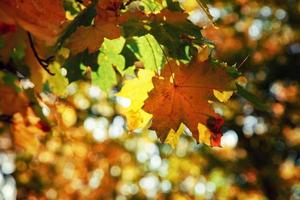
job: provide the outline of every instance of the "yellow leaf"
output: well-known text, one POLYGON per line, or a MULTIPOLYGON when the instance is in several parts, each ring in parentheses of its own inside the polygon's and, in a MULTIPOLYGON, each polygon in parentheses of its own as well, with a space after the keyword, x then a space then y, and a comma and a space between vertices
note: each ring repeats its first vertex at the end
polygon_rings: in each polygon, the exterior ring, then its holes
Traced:
POLYGON ((172 128, 168 134, 167 139, 166 137, 165 143, 170 145, 173 149, 177 146, 180 136, 183 134, 184 130, 184 124, 181 123, 181 124, 176 132, 175 132, 172 128))
POLYGON ((140 70, 138 73, 138 77, 130 80, 125 80, 124 85, 121 90, 117 95, 118 96, 124 97, 130 99, 131 101, 130 107, 134 109, 137 108, 141 108, 141 107, 144 103, 144 102, 148 97, 148 92, 153 89, 152 78, 154 76, 154 72, 150 70, 140 70))
POLYGON ((199 6, 199 5, 197 1, 195 0, 185 0, 181 1, 181 4, 180 4, 182 7, 186 12, 190 12, 200 7, 199 6))
POLYGON ((49 66, 49 70, 56 75, 52 76, 49 76, 48 81, 49 81, 49 85, 52 91, 56 94, 60 96, 65 96, 67 91, 66 89, 68 85, 68 79, 62 75, 61 71, 61 67, 59 63, 55 61, 56 62, 52 62, 49 66))
POLYGON ((210 138, 211 134, 209 130, 206 126, 201 123, 199 123, 198 126, 199 138, 199 142, 202 143, 203 143, 210 146, 211 145, 210 138))
POLYGON ((233 91, 225 91, 221 92, 217 90, 214 89, 213 92, 214 96, 221 102, 227 102, 229 100, 233 93, 233 91))
POLYGON ((149 70, 140 70, 138 73, 138 77, 130 80, 126 80, 120 92, 116 94, 117 96, 125 98, 129 100, 130 100, 130 105, 127 107, 123 106, 120 112, 124 115, 126 116, 127 121, 127 125, 130 131, 131 130, 132 130, 145 127, 151 118, 152 115, 147 113, 141 109, 144 104, 144 102, 148 97, 148 92, 153 89, 152 78, 154 76, 154 72, 149 70))
POLYGON ((68 58, 70 54, 70 50, 67 48, 63 48, 59 49, 60 50, 56 53, 59 53, 57 54, 63 57, 65 59, 67 59, 68 58))
POLYGON ((133 130, 138 128, 142 128, 146 126, 151 119, 152 117, 152 115, 146 112, 141 109, 136 110, 130 109, 128 110, 124 110, 124 112, 122 112, 125 116, 127 120, 127 126, 129 130, 133 130))

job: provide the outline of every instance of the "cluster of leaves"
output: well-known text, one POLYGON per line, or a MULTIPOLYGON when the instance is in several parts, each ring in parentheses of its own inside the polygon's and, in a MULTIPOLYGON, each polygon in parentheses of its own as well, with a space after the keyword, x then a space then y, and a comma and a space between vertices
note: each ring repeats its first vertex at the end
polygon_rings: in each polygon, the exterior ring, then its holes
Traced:
POLYGON ((45 1, 41 4, 34 0, 26 2, 16 0, 1 2, 1 9, 4 17, 1 21, 3 46, 1 50, 2 69, 9 72, 2 72, 4 85, 9 76, 11 85, 19 89, 18 93, 31 94, 20 104, 17 100, 14 104, 25 105, 23 110, 15 109, 9 112, 5 112, 5 107, 9 100, 9 96, 3 98, 1 111, 3 115, 12 115, 17 112, 26 113, 27 107, 34 103, 35 109, 42 121, 47 121, 49 127, 55 124, 45 117, 40 106, 42 102, 40 97, 41 93, 53 94, 63 98, 67 97, 67 86, 74 81, 83 80, 91 80, 92 84, 99 86, 105 92, 115 91, 118 86, 123 87, 117 96, 131 102, 125 109, 121 112, 127 117, 128 129, 133 131, 140 128, 145 128, 152 118, 152 129, 156 130, 161 140, 173 141, 172 145, 176 145, 176 139, 185 131, 191 131, 196 141, 215 146, 220 146, 221 130, 224 120, 218 120, 221 116, 215 113, 213 107, 213 95, 221 102, 226 102, 235 90, 250 100, 256 100, 239 85, 235 86, 234 81, 239 75, 235 68, 223 63, 215 62, 210 56, 211 46, 201 34, 202 27, 212 25, 211 17, 206 6, 202 3, 197 1, 181 3, 174 1, 128 1, 96 0, 80 3, 72 1, 45 1), (201 18, 193 21, 196 9, 201 18), (182 122, 188 129, 179 128, 182 122), (29 77, 27 86, 22 82, 29 77), (34 89, 20 89, 33 87, 34 89))
MULTIPOLYGON (((17 152, 16 167, 14 175, 18 186, 18 198, 59 199, 143 199, 147 198, 166 199, 278 199, 299 199, 299 141, 299 31, 290 25, 294 23, 299 27, 292 16, 300 5, 295 1, 288 5, 277 6, 249 0, 237 1, 211 1, 213 14, 219 28, 209 27, 203 30, 203 26, 211 23, 209 16, 197 21, 194 13, 206 16, 206 9, 201 2, 192 1, 170 2, 153 1, 125 2, 110 1, 109 6, 105 7, 106 2, 65 0, 63 5, 58 1, 25 1, 0 1, 1 24, 0 29, 1 80, 0 117, 0 149, 17 152), (210 57, 212 44, 205 37, 213 40, 217 49, 216 54, 218 58, 246 63, 239 67, 251 81, 247 88, 263 98, 271 106, 269 112, 259 112, 266 107, 242 87, 246 79, 239 77, 238 85, 229 81, 240 76, 235 67, 229 67, 210 57), (181 135, 192 131, 197 142, 218 146, 221 131, 226 132, 222 139, 224 148, 208 148, 204 145, 195 145, 191 138, 181 135), (251 104, 236 96, 226 104, 211 101, 216 98, 223 102, 231 95, 233 90, 255 104, 251 104), (157 142, 153 132, 146 130, 151 119, 159 137, 174 148, 157 142), (238 137, 238 143, 233 144, 234 136, 238 137), (126 126, 122 117, 118 114, 126 116, 126 126), (222 127, 223 117, 227 127, 222 127), (128 130, 141 134, 129 134, 128 130), (24 30, 31 32, 29 38, 24 30), (223 114, 221 118, 213 111, 223 114)), ((6 180, 13 172, 13 163, 8 163, 2 152, 1 172, 6 180)), ((9 181, 1 181, 1 186, 9 189, 9 181)))

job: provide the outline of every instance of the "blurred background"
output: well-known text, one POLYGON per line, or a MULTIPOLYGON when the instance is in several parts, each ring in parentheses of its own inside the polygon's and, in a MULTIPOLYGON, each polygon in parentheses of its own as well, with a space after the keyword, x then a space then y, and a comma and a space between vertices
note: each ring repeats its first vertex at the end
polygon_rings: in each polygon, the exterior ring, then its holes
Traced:
MULTIPOLYGON (((248 80, 247 89, 264 101, 270 108, 269 112, 258 111, 244 99, 234 96, 226 107, 220 105, 216 110, 225 116, 225 125, 223 129, 222 148, 213 148, 197 144, 190 136, 182 136, 174 150, 170 145, 160 143, 153 131, 141 130, 136 133, 127 133, 125 127, 125 120, 119 113, 118 99, 113 96, 116 91, 106 94, 97 87, 83 81, 70 84, 68 88, 69 98, 57 105, 58 119, 61 124, 50 135, 33 125, 36 116, 28 110, 26 118, 22 115, 15 116, 16 124, 13 131, 4 123, 0 122, 0 199, 10 200, 15 199, 114 199, 118 200, 135 199, 163 199, 186 200, 192 199, 207 200, 213 199, 220 200, 245 200, 288 199, 295 200, 300 199, 300 97, 299 88, 300 72, 300 0, 276 0, 270 1, 232 0, 216 1, 207 1, 210 11, 218 28, 206 28, 202 34, 216 44, 216 57, 231 64, 236 64, 248 80)), ((42 97, 46 101, 53 101, 50 97, 42 97)), ((43 113, 51 112, 45 107, 43 113)))

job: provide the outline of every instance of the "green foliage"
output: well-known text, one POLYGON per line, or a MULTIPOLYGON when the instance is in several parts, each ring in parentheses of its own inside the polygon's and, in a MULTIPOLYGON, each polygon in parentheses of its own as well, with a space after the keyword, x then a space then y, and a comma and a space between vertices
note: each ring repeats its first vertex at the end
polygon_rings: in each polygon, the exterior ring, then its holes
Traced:
POLYGON ((141 9, 146 13, 159 13, 162 9, 163 7, 160 2, 153 0, 141 0, 139 4, 140 9, 141 9))
POLYGON ((12 86, 18 93, 19 91, 20 93, 21 89, 20 87, 16 85, 17 78, 14 74, 10 73, 5 73, 5 75, 4 73, 2 77, 1 77, 3 82, 8 85, 12 86))
POLYGON ((25 50, 23 45, 17 45, 14 49, 10 55, 11 59, 13 59, 15 61, 22 61, 20 60, 24 59, 25 55, 25 50))
POLYGON ((128 38, 136 36, 142 36, 147 34, 148 32, 148 31, 145 27, 145 23, 142 21, 138 19, 131 19, 127 21, 126 22, 121 24, 122 29, 122 33, 124 37, 128 38))
POLYGON ((63 66, 66 70, 67 68, 67 77, 70 82, 78 81, 79 80, 84 79, 85 75, 85 70, 87 66, 90 66, 92 69, 92 71, 96 71, 98 68, 97 58, 99 53, 99 51, 92 53, 88 53, 88 50, 86 50, 76 55, 69 57, 65 62, 63 66))
POLYGON ((166 21, 159 21, 143 22, 139 20, 134 19, 122 24, 123 35, 127 38, 137 36, 143 36, 149 33, 153 36, 160 45, 164 47, 167 56, 187 62, 191 60, 193 50, 198 45, 205 44, 199 27, 195 25, 189 21, 179 22, 174 24, 166 21))
POLYGON ((151 28, 150 32, 156 39, 159 43, 165 47, 167 52, 169 56, 186 62, 190 61, 192 56, 191 49, 194 48, 194 45, 199 45, 202 37, 199 27, 196 26, 187 20, 186 22, 181 23, 177 24, 165 23, 158 23, 154 22, 150 24, 151 28))
POLYGON ((154 70, 152 71, 159 72, 166 62, 164 53, 162 48, 158 42, 156 40, 151 34, 147 34, 147 35, 139 37, 135 37, 129 42, 128 47, 134 54, 139 60, 143 62, 145 69, 154 70))
POLYGON ((100 51, 98 57, 98 63, 99 67, 97 71, 92 73, 92 80, 93 84, 98 85, 105 91, 107 91, 117 84, 117 78, 116 73, 114 67, 121 74, 123 74, 123 71, 125 67, 125 58, 121 55, 120 54, 123 48, 125 43, 125 39, 121 36, 120 38, 112 40, 105 39, 100 49, 100 51))

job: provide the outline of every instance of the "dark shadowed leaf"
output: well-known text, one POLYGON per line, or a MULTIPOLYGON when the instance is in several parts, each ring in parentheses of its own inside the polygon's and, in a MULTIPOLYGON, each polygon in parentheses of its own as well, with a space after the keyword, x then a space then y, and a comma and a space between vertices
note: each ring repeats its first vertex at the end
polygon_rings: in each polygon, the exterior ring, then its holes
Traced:
POLYGON ((93 0, 93 2, 84 10, 79 14, 77 16, 70 24, 65 30, 62 34, 58 39, 56 45, 56 49, 59 49, 64 43, 67 38, 69 38, 72 33, 74 33, 79 26, 87 26, 91 24, 93 19, 94 18, 96 14, 96 10, 95 5, 97 4, 98 0, 93 0))

